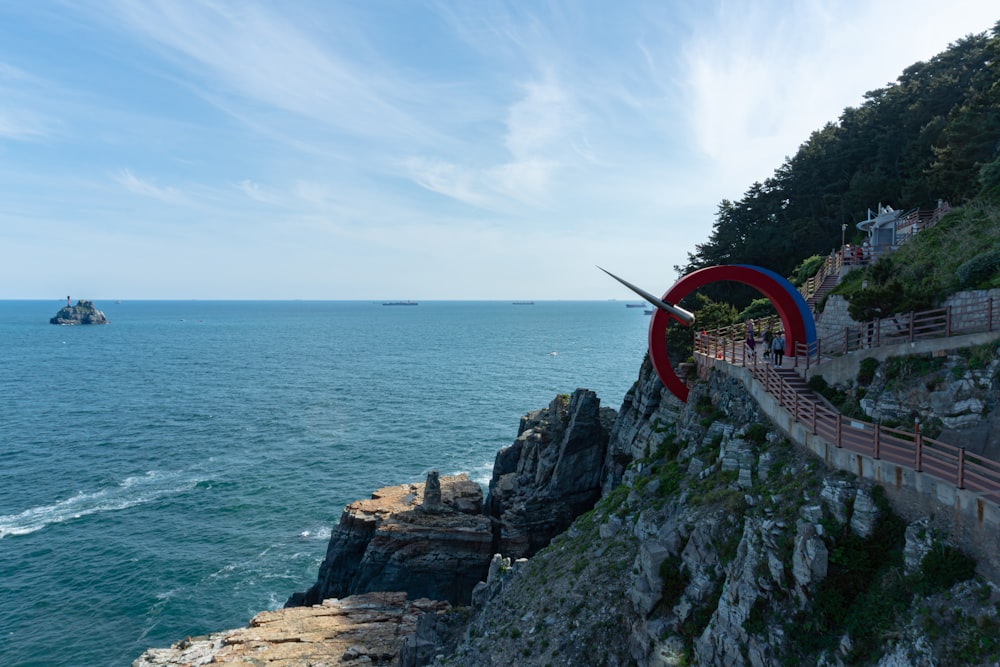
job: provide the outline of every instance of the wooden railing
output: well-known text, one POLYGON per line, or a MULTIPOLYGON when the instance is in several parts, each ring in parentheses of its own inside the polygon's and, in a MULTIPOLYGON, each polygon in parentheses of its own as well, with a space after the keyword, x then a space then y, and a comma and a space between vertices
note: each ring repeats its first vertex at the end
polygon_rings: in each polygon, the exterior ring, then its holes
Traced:
POLYGON ((797 367, 801 365, 807 369, 821 362, 824 357, 838 356, 858 350, 912 342, 923 339, 938 338, 1000 330, 1000 306, 991 296, 977 303, 959 307, 955 306, 931 310, 899 314, 844 328, 841 332, 827 336, 810 345, 800 342, 795 343, 793 366, 797 367))
POLYGON ((958 488, 974 491, 993 503, 1000 503, 1000 463, 968 453, 964 448, 955 446, 924 436, 917 421, 912 431, 892 428, 879 424, 845 417, 816 398, 812 393, 792 384, 788 375, 757 357, 748 357, 743 361, 751 373, 792 417, 811 432, 834 446, 868 456, 876 460, 884 460, 933 476, 958 488))
MULTIPOLYGON (((965 449, 924 436, 917 421, 912 431, 892 428, 880 424, 845 417, 803 387, 803 380, 796 374, 784 373, 763 358, 763 343, 752 351, 746 344, 747 324, 739 324, 694 334, 695 358, 701 362, 713 359, 748 368, 751 374, 797 422, 830 444, 879 460, 884 460, 937 478, 958 488, 972 491, 994 504, 1000 504, 1000 463, 969 453, 965 449)), ((957 335, 1000 330, 1000 305, 988 298, 976 304, 900 314, 856 325, 812 343, 796 342, 789 360, 792 366, 809 368, 826 358, 862 349, 957 335)), ((844 248, 830 256, 818 272, 800 291, 807 297, 815 292, 825 277, 852 263, 862 263, 877 255, 873 249, 869 256, 847 253, 844 248)), ((926 214, 916 211, 902 217, 897 224, 897 240, 907 224, 911 229, 909 236, 903 235, 904 241, 920 230, 935 224, 950 208, 945 204, 926 214)), ((773 319, 758 323, 755 338, 769 325, 775 331, 778 323, 773 319)))
POLYGON ((829 255, 815 275, 807 279, 799 289, 800 294, 807 300, 815 294, 828 276, 839 275, 843 266, 862 266, 867 265, 879 257, 897 249, 920 231, 934 226, 951 208, 947 202, 940 202, 937 208, 924 210, 914 209, 900 216, 895 223, 895 243, 875 246, 859 247, 843 246, 829 255))
MULTIPOLYGON (((828 358, 859 350, 913 342, 917 340, 948 337, 975 333, 1000 331, 1000 305, 992 296, 974 304, 900 314, 847 327, 841 331, 809 344, 799 341, 794 343, 794 349, 785 351, 791 367, 809 369, 828 358)), ((694 352, 714 358, 727 359, 737 365, 745 365, 749 356, 746 348, 747 324, 739 323, 730 326, 694 334, 694 352)), ((757 358, 763 356, 764 345, 760 332, 770 326, 773 332, 780 323, 776 317, 759 321, 755 333, 755 346, 757 358)))
MULTIPOLYGON (((901 430, 870 422, 847 418, 831 408, 802 386, 803 380, 796 374, 784 373, 763 358, 762 344, 753 351, 746 345, 747 329, 743 323, 695 335, 694 352, 699 362, 714 359, 733 365, 745 367, 795 420, 826 441, 835 446, 926 473, 962 489, 968 489, 995 503, 1000 504, 1000 463, 968 453, 965 449, 923 436, 917 423, 913 431, 901 430)), ((815 365, 824 357, 866 348, 904 343, 922 339, 1000 330, 1000 305, 989 298, 965 307, 952 307, 898 315, 846 328, 843 333, 810 344, 796 343, 794 356, 788 361, 794 367, 815 365)))

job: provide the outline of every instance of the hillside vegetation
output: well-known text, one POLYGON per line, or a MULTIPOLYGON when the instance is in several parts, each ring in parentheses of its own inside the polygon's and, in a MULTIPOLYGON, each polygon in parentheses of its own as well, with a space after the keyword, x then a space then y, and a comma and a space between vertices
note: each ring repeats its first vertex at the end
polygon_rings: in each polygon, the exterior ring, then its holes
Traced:
POLYGON ((921 232, 893 253, 880 259, 865 270, 850 272, 832 292, 848 298, 850 315, 857 321, 867 321, 893 313, 927 310, 938 307, 947 296, 959 290, 1000 288, 1000 188, 996 188, 946 216, 935 226, 921 232))
MULTIPOLYGON (((991 31, 965 37, 934 58, 908 66, 893 84, 865 93, 862 106, 845 109, 838 120, 818 130, 766 180, 753 184, 740 199, 721 201, 710 237, 689 253, 686 265, 674 267, 682 274, 707 266, 741 263, 758 265, 789 277, 806 257, 826 255, 841 244, 842 225, 847 225, 848 241, 855 241, 855 224, 881 203, 903 210, 935 207, 940 199, 960 207, 982 196, 987 210, 972 209, 950 224, 976 228, 984 238, 992 232, 979 226, 990 219, 995 239, 996 190, 1000 184, 1000 22, 991 31)), ((757 295, 750 289, 723 283, 704 287, 700 292, 714 301, 728 301, 741 310, 757 295)), ((974 257, 956 248, 956 266, 948 265, 950 273, 974 257)), ((971 281, 982 283, 982 274, 968 267, 971 281)), ((932 281, 918 291, 930 293, 937 289, 932 281)), ((694 295, 685 306, 698 309, 694 295)), ((926 274, 910 266, 911 273, 922 278, 926 274)), ((980 244, 974 251, 984 253, 991 249, 980 244)))

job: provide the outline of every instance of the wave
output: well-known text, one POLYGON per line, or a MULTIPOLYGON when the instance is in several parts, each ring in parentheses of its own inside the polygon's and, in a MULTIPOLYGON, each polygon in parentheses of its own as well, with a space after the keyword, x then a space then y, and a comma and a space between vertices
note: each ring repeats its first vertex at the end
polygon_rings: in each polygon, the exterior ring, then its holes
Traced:
POLYGON ((145 475, 127 477, 114 486, 90 492, 80 492, 69 498, 50 504, 30 508, 18 514, 0 515, 0 539, 11 536, 30 534, 52 524, 61 523, 94 514, 125 509, 150 502, 166 496, 182 493, 193 488, 199 480, 184 477, 182 473, 168 473, 149 471, 145 475))

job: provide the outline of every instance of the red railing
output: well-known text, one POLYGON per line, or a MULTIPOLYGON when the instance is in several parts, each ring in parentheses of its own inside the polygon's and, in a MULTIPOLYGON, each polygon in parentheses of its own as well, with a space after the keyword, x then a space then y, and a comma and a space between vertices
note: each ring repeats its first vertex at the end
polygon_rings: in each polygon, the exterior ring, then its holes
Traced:
POLYGON ((809 345, 799 342, 795 343, 794 366, 807 368, 820 363, 824 357, 838 356, 858 350, 912 342, 923 339, 938 338, 1000 330, 1000 305, 990 296, 977 303, 895 315, 851 326, 809 345))
POLYGON ((989 501, 1000 504, 1000 463, 967 453, 965 448, 955 446, 923 436, 918 422, 912 431, 896 429, 879 424, 845 417, 802 388, 803 380, 796 375, 783 374, 774 366, 755 357, 749 357, 742 360, 755 378, 797 422, 822 439, 835 446, 931 475, 960 489, 966 489, 976 492, 989 501))
MULTIPOLYGON (((960 307, 955 306, 925 311, 906 313, 846 327, 842 331, 811 343, 795 342, 793 353, 786 356, 794 368, 803 367, 807 369, 820 363, 824 357, 828 358, 859 350, 912 342, 923 339, 939 338, 976 333, 1000 331, 1000 306, 991 296, 979 302, 960 307)), ((746 352, 747 326, 741 323, 695 334, 694 351, 714 358, 726 358, 736 365, 746 365, 746 352)), ((764 345, 760 330, 755 330, 755 349, 758 357, 763 354, 764 345)), ((779 322, 775 317, 758 323, 759 327, 775 329, 779 322)))
MULTIPOLYGON (((965 449, 923 436, 918 421, 912 431, 896 429, 879 424, 845 417, 802 386, 806 383, 796 374, 783 373, 763 359, 763 345, 747 346, 747 326, 741 323, 694 335, 694 353, 699 362, 709 358, 749 368, 752 375, 799 424, 832 445, 928 474, 961 489, 967 489, 996 504, 1000 504, 1000 463, 969 453, 965 449)), ((791 366, 809 368, 827 357, 863 349, 956 335, 1000 330, 1000 309, 991 297, 971 305, 900 314, 845 328, 842 332, 811 343, 795 342, 791 366)), ((849 253, 843 248, 830 256, 818 273, 799 290, 808 299, 828 275, 838 273, 844 265, 867 263, 880 249, 872 248, 869 255, 849 253)), ((903 235, 902 242, 920 230, 934 225, 950 209, 946 203, 936 210, 923 213, 915 211, 901 217, 897 225, 897 234, 909 225, 910 235, 903 235)), ((775 327, 778 323, 773 319, 761 324, 762 328, 775 327)), ((761 331, 755 331, 755 342, 761 331)))

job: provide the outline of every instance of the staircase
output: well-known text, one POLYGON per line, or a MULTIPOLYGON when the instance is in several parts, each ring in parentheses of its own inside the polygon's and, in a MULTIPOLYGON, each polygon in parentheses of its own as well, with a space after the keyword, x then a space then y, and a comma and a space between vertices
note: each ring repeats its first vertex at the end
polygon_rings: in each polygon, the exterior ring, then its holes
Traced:
POLYGON ((814 293, 813 293, 805 300, 811 311, 815 313, 817 303, 836 286, 839 278, 839 274, 831 274, 825 276, 823 280, 814 293))

